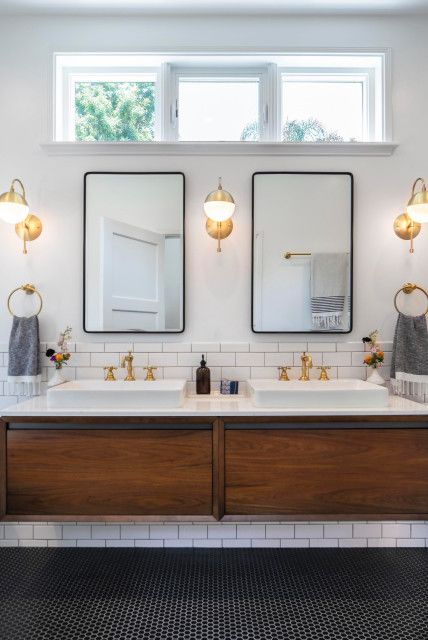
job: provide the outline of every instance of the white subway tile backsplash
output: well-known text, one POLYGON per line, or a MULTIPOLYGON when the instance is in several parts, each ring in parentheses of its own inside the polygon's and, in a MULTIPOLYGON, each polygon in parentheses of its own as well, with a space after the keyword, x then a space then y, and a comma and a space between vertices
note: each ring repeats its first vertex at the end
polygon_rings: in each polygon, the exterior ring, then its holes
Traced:
POLYGON ((342 352, 330 353, 326 352, 328 353, 323 353, 323 365, 330 366, 351 366, 351 352, 342 352))
POLYGON ((155 366, 166 367, 177 367, 177 353, 158 353, 156 352, 148 354, 148 358, 149 362, 146 361, 143 365, 144 366, 148 364, 155 366))
POLYGON ((167 342, 163 343, 163 351, 166 352, 178 353, 187 352, 191 352, 191 345, 192 344, 188 343, 167 342))
POLYGON ((222 378, 225 379, 240 381, 245 381, 251 377, 250 367, 222 367, 222 378))
POLYGON ((278 539, 254 539, 250 542, 252 542, 252 547, 255 548, 279 548, 281 545, 281 541, 278 539))
POLYGON ((104 352, 105 348, 105 346, 104 342, 76 342, 76 352, 104 352))
POLYGON ((309 540, 309 544, 311 548, 333 548, 338 547, 338 540, 333 538, 325 538, 327 539, 322 538, 318 539, 316 538, 312 538, 309 540))
POLYGON ((118 367, 120 364, 120 360, 119 353, 91 353, 91 367, 99 367, 110 366, 112 365, 118 367))
POLYGON ((32 539, 34 540, 26 539, 20 539, 19 542, 19 547, 47 547, 48 545, 48 541, 46 540, 38 540, 32 539))
POLYGON ((338 342, 337 345, 337 351, 339 352, 343 351, 350 352, 363 352, 364 350, 364 345, 361 340, 360 342, 338 342))
POLYGON ((352 533, 352 523, 346 524, 339 524, 333 523, 335 524, 324 524, 324 538, 351 538, 353 534, 352 533))
POLYGON ((265 362, 264 361, 264 357, 265 359, 264 353, 236 353, 236 366, 250 367, 253 366, 264 366, 265 362))
POLYGON ((134 353, 139 353, 152 352, 150 353, 159 352, 163 352, 163 343, 134 342, 133 349, 134 353))
POLYGON ((352 352, 352 363, 351 361, 352 366, 364 366, 364 361, 365 353, 359 352, 352 352))
POLYGON ((207 365, 209 368, 214 367, 231 366, 235 366, 235 353, 226 353, 220 352, 218 353, 209 353, 206 357, 207 365))
POLYGON ((192 348, 190 349, 194 352, 197 352, 202 354, 206 354, 210 352, 220 352, 220 342, 196 342, 192 344, 192 348))
POLYGON ((309 539, 291 539, 285 538, 287 539, 281 539, 280 544, 282 549, 283 548, 305 548, 309 547, 309 539))
POLYGON ((163 539, 156 540, 148 539, 150 540, 143 539, 141 540, 135 540, 135 547, 156 548, 161 548, 165 545, 163 539))
POLYGON ((426 545, 426 540, 423 538, 406 538, 404 539, 396 539, 397 547, 425 547, 426 545))
POLYGON ((220 539, 194 539, 193 542, 193 547, 196 548, 221 548, 222 546, 222 540, 220 539))
POLYGON ((309 341, 307 350, 309 353, 316 352, 334 352, 337 350, 336 347, 336 343, 334 342, 310 342, 309 341))
POLYGON ((106 547, 134 547, 135 543, 133 539, 123 539, 115 540, 107 539, 106 542, 106 547))
POLYGON ((223 542, 223 548, 250 548, 251 546, 251 539, 224 539, 223 542))
POLYGON ((278 378, 279 373, 277 367, 251 367, 250 377, 256 379, 274 379, 278 378))
POLYGON ((294 352, 298 351, 302 352, 307 351, 308 346, 307 342, 279 342, 279 351, 285 353, 290 352, 294 352))
POLYGON ((278 343, 276 342, 261 342, 259 343, 251 343, 250 346, 250 351, 253 352, 263 352, 261 353, 277 352, 278 350, 278 343))
POLYGON ((232 353, 241 352, 248 352, 249 350, 249 343, 221 343, 220 347, 222 352, 234 352, 232 353))
POLYGON ((105 352, 110 352, 121 353, 131 351, 133 351, 134 347, 133 343, 131 342, 108 342, 110 343, 105 343, 105 352))
POLYGON ((266 353, 265 358, 265 366, 293 366, 294 363, 293 352, 280 352, 276 353, 266 353))

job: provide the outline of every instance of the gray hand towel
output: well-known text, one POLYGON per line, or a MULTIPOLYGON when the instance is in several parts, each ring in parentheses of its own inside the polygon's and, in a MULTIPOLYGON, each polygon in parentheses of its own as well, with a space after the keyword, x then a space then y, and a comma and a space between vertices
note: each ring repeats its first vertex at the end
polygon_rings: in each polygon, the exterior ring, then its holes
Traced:
POLYGON ((342 330, 344 323, 344 316, 345 298, 348 292, 348 266, 349 258, 346 253, 313 253, 311 259, 311 302, 312 328, 319 331, 326 330, 342 330))
POLYGON ((8 382, 14 385, 13 393, 20 395, 40 395, 40 389, 41 376, 40 353, 39 328, 38 317, 35 315, 30 317, 20 317, 14 316, 9 342, 9 351, 8 382))
POLYGON ((413 317, 399 313, 396 325, 394 338, 391 368, 391 382, 394 392, 403 395, 427 396, 428 392, 428 334, 426 316, 422 315, 413 317))

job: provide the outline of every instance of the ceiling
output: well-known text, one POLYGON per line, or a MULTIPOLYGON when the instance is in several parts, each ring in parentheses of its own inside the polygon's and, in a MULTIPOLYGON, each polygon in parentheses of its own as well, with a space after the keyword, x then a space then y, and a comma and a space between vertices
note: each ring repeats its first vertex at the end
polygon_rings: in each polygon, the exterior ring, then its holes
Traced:
POLYGON ((257 14, 350 14, 399 14, 412 13, 417 14, 428 13, 428 0, 0 0, 0 14, 93 14, 104 15, 145 14, 182 14, 186 13, 203 14, 238 14, 242 15, 257 14))

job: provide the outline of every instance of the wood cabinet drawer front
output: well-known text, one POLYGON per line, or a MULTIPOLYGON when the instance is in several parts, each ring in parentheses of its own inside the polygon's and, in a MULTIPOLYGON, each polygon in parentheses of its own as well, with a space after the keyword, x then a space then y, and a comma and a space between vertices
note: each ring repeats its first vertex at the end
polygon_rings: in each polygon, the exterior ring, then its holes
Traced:
POLYGON ((428 514, 428 429, 355 429, 253 430, 227 430, 225 434, 225 515, 355 515, 428 514))
POLYGON ((93 431, 89 430, 11 430, 7 432, 7 515, 49 514, 66 515, 207 515, 212 514, 212 434, 210 430, 152 430, 93 431))

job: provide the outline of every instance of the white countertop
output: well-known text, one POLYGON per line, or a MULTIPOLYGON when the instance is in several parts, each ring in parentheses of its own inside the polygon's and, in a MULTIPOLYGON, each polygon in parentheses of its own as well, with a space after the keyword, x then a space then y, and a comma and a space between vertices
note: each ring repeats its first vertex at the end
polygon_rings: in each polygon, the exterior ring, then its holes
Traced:
POLYGON ((396 396, 389 396, 389 406, 381 409, 363 409, 359 408, 351 409, 326 408, 320 409, 272 409, 255 407, 249 398, 242 396, 223 396, 219 394, 208 396, 191 396, 186 399, 182 407, 169 409, 150 408, 146 407, 141 409, 105 409, 101 407, 96 409, 60 409, 47 407, 47 396, 39 396, 5 408, 1 410, 1 417, 7 421, 7 417, 39 417, 62 416, 74 417, 83 416, 152 417, 210 417, 223 416, 234 417, 257 416, 392 416, 400 416, 404 415, 415 416, 428 415, 428 404, 421 404, 396 396))

